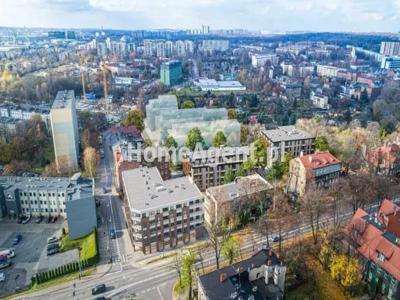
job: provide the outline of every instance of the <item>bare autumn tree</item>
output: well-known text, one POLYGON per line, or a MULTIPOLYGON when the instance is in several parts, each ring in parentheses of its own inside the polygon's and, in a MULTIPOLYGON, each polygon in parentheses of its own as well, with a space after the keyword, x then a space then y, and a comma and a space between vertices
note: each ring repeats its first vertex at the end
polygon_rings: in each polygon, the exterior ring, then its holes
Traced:
POLYGON ((4 167, 3 174, 5 176, 20 176, 25 172, 30 171, 31 167, 30 163, 26 161, 22 161, 12 160, 8 165, 7 163, 4 167))
POLYGON ((96 169, 98 162, 98 155, 95 149, 91 147, 89 147, 85 149, 83 155, 83 162, 86 175, 90 177, 95 177, 96 175, 96 169))
POLYGON ((348 176, 344 182, 343 188, 347 195, 346 199, 351 206, 354 214, 358 208, 363 208, 367 205, 372 203, 376 199, 377 195, 377 190, 374 181, 374 176, 367 173, 363 173, 359 172, 359 173, 352 175, 348 176))
POLYGON ((323 190, 319 188, 314 184, 308 187, 301 201, 301 212, 305 219, 305 220, 311 228, 314 244, 317 244, 319 240, 320 222, 321 216, 325 208, 326 196, 323 190))
POLYGON ((329 206, 329 210, 333 218, 333 231, 336 233, 343 221, 343 213, 346 209, 346 192, 343 188, 346 183, 346 178, 340 178, 333 184, 328 192, 329 197, 329 201, 328 206, 329 206))
POLYGON ((267 213, 268 222, 269 222, 271 226, 271 230, 277 231, 278 235, 279 244, 278 246, 280 255, 282 253, 282 249, 283 231, 293 226, 296 219, 293 214, 293 211, 288 202, 288 200, 282 191, 277 191, 274 195, 272 200, 273 200, 272 206, 270 208, 267 213))
POLYGON ((178 274, 179 278, 179 283, 181 289, 183 287, 182 280, 182 275, 181 271, 182 265, 182 253, 178 252, 175 256, 173 264, 171 267, 174 271, 175 269, 178 274))
POLYGON ((231 231, 230 230, 224 223, 220 221, 212 220, 210 225, 207 226, 208 236, 208 240, 209 246, 213 249, 215 257, 217 269, 219 269, 219 262, 221 254, 222 246, 230 236, 231 231))

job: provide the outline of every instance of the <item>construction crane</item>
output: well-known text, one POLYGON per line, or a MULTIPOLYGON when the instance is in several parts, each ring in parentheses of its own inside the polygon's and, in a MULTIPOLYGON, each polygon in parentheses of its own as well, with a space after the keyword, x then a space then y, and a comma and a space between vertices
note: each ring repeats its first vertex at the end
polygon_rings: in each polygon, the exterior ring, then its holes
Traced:
POLYGON ((85 81, 84 66, 85 59, 82 53, 79 54, 80 72, 81 78, 82 90, 82 94, 83 98, 86 102, 87 99, 86 96, 85 81))
POLYGON ((107 99, 108 95, 107 77, 108 70, 104 62, 101 62, 100 66, 103 74, 103 82, 104 94, 104 98, 107 99))

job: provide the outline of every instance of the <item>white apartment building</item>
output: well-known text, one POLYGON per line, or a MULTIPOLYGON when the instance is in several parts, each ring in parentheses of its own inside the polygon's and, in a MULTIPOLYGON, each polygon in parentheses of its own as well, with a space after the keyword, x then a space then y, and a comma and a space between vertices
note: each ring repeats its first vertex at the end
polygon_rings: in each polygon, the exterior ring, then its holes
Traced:
POLYGON ((274 65, 278 64, 279 61, 279 57, 275 54, 253 54, 251 58, 252 64, 252 66, 256 68, 261 67, 263 67, 268 61, 272 64, 270 65, 274 65))
POLYGON ((79 145, 79 136, 75 104, 75 95, 73 90, 67 91, 59 91, 54 101, 50 112, 50 116, 53 140, 54 149, 57 166, 59 169, 61 164, 63 165, 67 164, 70 169, 74 170, 78 169, 79 145))
POLYGON ((326 77, 330 78, 337 77, 338 73, 338 71, 341 69, 336 67, 327 65, 317 65, 317 75, 322 77, 326 77))

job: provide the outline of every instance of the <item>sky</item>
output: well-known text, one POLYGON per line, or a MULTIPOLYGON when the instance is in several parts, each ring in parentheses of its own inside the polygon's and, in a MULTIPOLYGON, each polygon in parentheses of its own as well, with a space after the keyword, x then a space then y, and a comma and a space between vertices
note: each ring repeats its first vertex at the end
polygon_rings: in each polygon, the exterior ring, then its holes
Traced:
POLYGON ((227 29, 240 28, 252 30, 262 30, 273 32, 291 31, 374 32, 400 32, 400 0, 0 0, 0 26, 29 27, 128 29, 132 30, 141 29, 184 29, 199 28, 203 24, 210 25, 211 29, 227 29))

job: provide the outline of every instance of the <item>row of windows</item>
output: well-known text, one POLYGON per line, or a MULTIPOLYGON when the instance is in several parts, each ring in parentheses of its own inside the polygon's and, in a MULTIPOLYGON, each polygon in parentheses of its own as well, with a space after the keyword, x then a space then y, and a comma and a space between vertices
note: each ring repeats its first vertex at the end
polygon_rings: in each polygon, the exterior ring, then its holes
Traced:
MULTIPOLYGON (((44 193, 40 192, 38 194, 39 197, 45 197, 48 193, 48 197, 49 196, 55 197, 56 195, 56 193, 52 192, 54 193, 49 192, 49 193, 42 192, 44 193)), ((19 195, 22 196, 27 196, 29 194, 30 197, 36 197, 36 192, 28 192, 30 193, 24 192, 20 192, 19 195)), ((60 193, 57 193, 58 197, 63 197, 65 196, 64 192, 60 193)))
MULTIPOLYGON (((28 204, 35 205, 33 204, 37 205, 38 203, 38 201, 36 200, 29 200, 31 201, 25 200, 21 200, 21 204, 28 204)), ((47 201, 44 201, 40 200, 40 204, 43 205, 47 205, 47 201)), ((56 201, 49 201, 49 205, 56 205, 56 201)), ((64 203, 62 203, 59 205, 64 205, 64 203)))
MULTIPOLYGON (((57 209, 53 209, 52 207, 49 211, 47 208, 43 209, 43 208, 39 210, 38 208, 32 208, 30 211, 29 208, 22 208, 22 211, 25 212, 40 212, 38 211, 43 212, 57 212, 57 209)), ((59 212, 64 213, 65 211, 65 209, 60 209, 59 212)))

